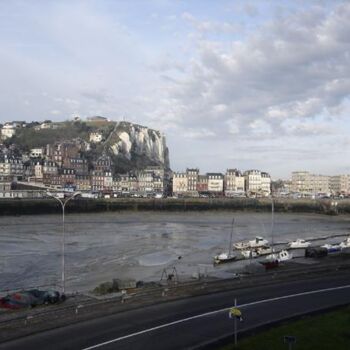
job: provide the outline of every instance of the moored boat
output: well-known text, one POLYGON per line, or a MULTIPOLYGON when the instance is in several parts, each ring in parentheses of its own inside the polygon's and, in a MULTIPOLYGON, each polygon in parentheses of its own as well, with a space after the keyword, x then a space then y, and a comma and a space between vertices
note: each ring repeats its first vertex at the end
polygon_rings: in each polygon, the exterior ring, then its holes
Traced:
POLYGON ((306 248, 310 246, 311 244, 311 242, 306 241, 303 239, 295 239, 297 240, 288 243, 289 248, 295 249, 302 248, 306 248))
POLYGON ((281 262, 287 261, 292 259, 293 256, 286 250, 281 250, 280 252, 271 254, 266 257, 267 262, 268 261, 272 261, 276 260, 280 263, 281 262))
POLYGON ((267 240, 260 236, 256 236, 255 239, 247 241, 238 242, 233 244, 234 248, 241 250, 243 249, 256 248, 265 246, 269 244, 267 240))
POLYGON ((252 249, 248 249, 244 250, 241 250, 240 252, 245 259, 254 258, 258 256, 257 251, 252 249))
POLYGON ((230 262, 235 260, 236 259, 236 255, 232 253, 232 238, 233 232, 234 218, 232 221, 230 236, 230 239, 228 248, 228 252, 224 252, 219 254, 214 257, 214 264, 218 264, 230 262))
POLYGON ((236 258, 236 256, 228 253, 222 253, 220 254, 215 256, 214 258, 214 262, 215 264, 219 264, 234 261, 236 258))

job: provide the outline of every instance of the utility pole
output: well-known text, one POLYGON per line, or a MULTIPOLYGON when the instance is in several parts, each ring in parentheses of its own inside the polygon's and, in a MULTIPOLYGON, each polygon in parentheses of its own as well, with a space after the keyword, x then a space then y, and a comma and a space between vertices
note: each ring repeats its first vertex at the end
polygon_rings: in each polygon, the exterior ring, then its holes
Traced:
MULTIPOLYGON (((237 318, 238 317, 234 316, 234 346, 237 347, 237 318)), ((234 302, 234 307, 237 308, 237 300, 235 297, 234 302)))

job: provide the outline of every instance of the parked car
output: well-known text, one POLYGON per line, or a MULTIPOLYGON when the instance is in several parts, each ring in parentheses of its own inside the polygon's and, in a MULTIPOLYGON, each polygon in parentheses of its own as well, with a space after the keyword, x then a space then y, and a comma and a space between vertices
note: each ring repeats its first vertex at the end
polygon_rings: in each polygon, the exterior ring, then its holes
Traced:
POLYGON ((0 308, 17 309, 29 307, 34 307, 38 305, 49 304, 54 304, 65 300, 65 296, 60 294, 58 291, 52 290, 48 290, 30 289, 32 290, 23 291, 9 294, 4 297, 0 298, 0 308))

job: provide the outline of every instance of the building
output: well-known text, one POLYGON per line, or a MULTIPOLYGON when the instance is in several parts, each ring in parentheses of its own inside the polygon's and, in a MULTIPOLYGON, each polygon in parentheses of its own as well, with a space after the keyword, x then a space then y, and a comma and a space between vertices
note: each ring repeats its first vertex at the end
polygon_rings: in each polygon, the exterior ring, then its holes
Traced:
POLYGON ((6 155, 2 155, 1 157, 0 155, 0 177, 6 177, 14 179, 22 179, 24 172, 24 168, 22 159, 11 156, 6 155))
POLYGON ((89 138, 90 142, 96 143, 100 143, 101 142, 103 137, 102 133, 98 132, 92 132, 91 134, 90 132, 89 138))
POLYGON ((245 184, 246 193, 249 195, 255 195, 262 194, 262 180, 261 171, 253 169, 254 170, 248 170, 244 172, 245 184))
POLYGON ((137 176, 133 174, 121 174, 116 176, 113 180, 113 191, 116 192, 121 192, 134 193, 138 191, 139 189, 139 184, 137 176))
POLYGON ((174 172, 173 175, 173 194, 177 195, 178 194, 182 194, 187 192, 188 188, 188 181, 187 174, 183 172, 174 172))
POLYGON ((3 126, 1 130, 1 138, 4 140, 10 138, 15 135, 16 131, 16 127, 9 123, 3 126))
POLYGON ((47 153, 48 157, 52 158, 51 160, 55 161, 58 165, 60 167, 62 167, 64 162, 68 158, 78 158, 79 156, 79 151, 80 151, 79 147, 76 143, 72 142, 63 142, 61 143, 56 143, 53 147, 49 145, 48 145, 47 149, 47 153))
POLYGON ((34 171, 35 181, 42 181, 43 179, 43 166, 41 161, 38 161, 34 166, 34 171))
POLYGON ((271 193, 271 178, 269 174, 265 172, 261 172, 261 190, 263 195, 265 196, 269 196, 271 193))
POLYGON ((73 187, 75 186, 75 182, 76 174, 74 169, 69 169, 63 168, 59 170, 60 178, 62 187, 73 187))
POLYGON ((76 190, 81 191, 90 191, 91 189, 91 176, 89 175, 76 175, 75 180, 76 190))
POLYGON ((112 164, 111 158, 108 155, 104 154, 98 158, 95 164, 95 168, 94 170, 98 172, 111 172, 112 164))
POLYGON ((297 192, 304 196, 309 196, 321 194, 330 194, 330 177, 325 175, 310 174, 308 171, 297 171, 292 173, 292 184, 291 188, 293 192, 297 192))
POLYGON ((44 154, 44 148, 32 148, 30 151, 30 157, 33 158, 42 158, 44 154))
POLYGON ((43 173, 43 183, 45 186, 52 187, 61 187, 61 176, 59 173, 53 174, 47 173, 43 173))
POLYGON ((197 188, 197 192, 199 193, 204 192, 208 192, 208 177, 205 175, 198 175, 197 188))
POLYGON ((58 167, 56 163, 52 161, 46 160, 43 163, 43 174, 52 174, 56 175, 58 172, 58 167))
POLYGON ((207 173, 208 183, 208 191, 211 192, 218 194, 223 194, 224 188, 224 175, 220 173, 207 173))
POLYGON ((348 195, 350 192, 350 176, 348 175, 338 175, 334 176, 331 176, 329 180, 330 191, 334 194, 337 195, 348 195))
POLYGON ((241 172, 239 170, 235 169, 227 169, 224 180, 225 195, 227 196, 231 196, 245 192, 245 179, 241 172))
POLYGON ((88 173, 88 164, 87 160, 79 157, 64 157, 62 163, 63 163, 62 166, 66 168, 74 169, 77 175, 87 175, 88 173))

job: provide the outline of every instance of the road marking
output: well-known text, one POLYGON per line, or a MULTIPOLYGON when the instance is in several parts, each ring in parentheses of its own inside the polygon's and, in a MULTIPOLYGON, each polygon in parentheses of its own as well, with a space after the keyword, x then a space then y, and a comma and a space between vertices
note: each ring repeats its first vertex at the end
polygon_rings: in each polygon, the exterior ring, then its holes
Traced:
MULTIPOLYGON (((82 349, 83 350, 90 350, 98 348, 120 341, 140 335, 181 323, 215 314, 223 312, 227 312, 231 307, 228 307, 221 309, 197 315, 175 321, 157 326, 123 336, 101 343, 82 349)), ((302 296, 338 290, 350 288, 350 285, 344 285, 346 286, 335 287, 316 290, 311 291, 292 294, 284 296, 271 298, 243 304, 238 305, 236 306, 242 308, 244 307, 256 305, 270 302, 302 296)))

